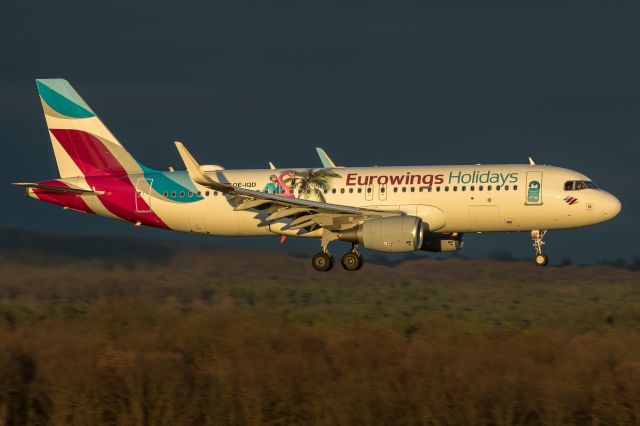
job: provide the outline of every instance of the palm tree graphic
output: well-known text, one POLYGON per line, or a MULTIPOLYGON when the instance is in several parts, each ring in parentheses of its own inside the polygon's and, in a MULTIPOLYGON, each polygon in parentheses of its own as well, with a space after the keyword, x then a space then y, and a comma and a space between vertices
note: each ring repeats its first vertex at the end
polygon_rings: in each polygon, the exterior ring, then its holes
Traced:
POLYGON ((289 177, 285 179, 286 183, 294 190, 298 189, 307 200, 312 193, 320 202, 326 202, 324 191, 331 189, 331 179, 336 178, 341 178, 342 176, 329 169, 306 169, 304 170, 290 170, 286 172, 291 174, 295 177, 289 177))

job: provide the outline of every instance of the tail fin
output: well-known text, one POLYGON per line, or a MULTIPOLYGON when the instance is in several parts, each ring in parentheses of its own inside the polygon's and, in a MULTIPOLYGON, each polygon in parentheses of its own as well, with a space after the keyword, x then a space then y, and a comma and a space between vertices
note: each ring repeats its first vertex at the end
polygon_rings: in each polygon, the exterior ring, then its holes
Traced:
POLYGON ((124 174, 141 172, 141 167, 99 119, 89 106, 65 79, 38 79, 36 82, 60 175, 63 178, 81 176, 94 176, 124 174))

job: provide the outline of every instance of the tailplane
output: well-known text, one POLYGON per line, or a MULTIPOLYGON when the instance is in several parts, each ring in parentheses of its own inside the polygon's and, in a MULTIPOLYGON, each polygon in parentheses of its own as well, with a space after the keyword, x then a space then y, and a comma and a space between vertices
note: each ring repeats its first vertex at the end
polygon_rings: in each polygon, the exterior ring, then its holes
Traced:
POLYGON ((141 172, 141 167, 106 127, 89 106, 65 79, 38 79, 36 82, 55 156, 61 178, 81 176, 118 175, 141 172))

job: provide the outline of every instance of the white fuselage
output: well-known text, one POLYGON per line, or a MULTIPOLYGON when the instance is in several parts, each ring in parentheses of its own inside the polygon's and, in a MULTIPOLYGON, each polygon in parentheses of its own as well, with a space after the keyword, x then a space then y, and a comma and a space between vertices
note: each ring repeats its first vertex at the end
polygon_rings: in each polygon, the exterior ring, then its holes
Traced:
MULTIPOLYGON (((588 226, 611 219, 620 211, 620 202, 612 195, 601 189, 564 190, 566 181, 589 181, 586 176, 568 169, 536 165, 475 165, 469 166, 379 167, 341 168, 333 169, 342 177, 331 179, 331 189, 322 191, 327 203, 384 210, 399 210, 422 218, 432 232, 501 232, 561 229, 588 226)), ((279 230, 285 223, 268 225, 263 219, 268 214, 250 210, 235 211, 233 200, 224 194, 196 185, 192 194, 164 191, 153 183, 153 175, 145 175, 156 196, 143 193, 153 210, 174 230, 226 236, 301 235, 299 231, 279 230), (190 197, 196 199, 199 191, 202 198, 191 202, 190 197)), ((262 191, 272 175, 282 176, 287 170, 274 170, 222 170, 209 172, 210 176, 219 181, 248 189, 262 191)), ((313 190, 308 194, 294 190, 293 197, 317 199, 313 190)), ((188 179, 185 172, 161 172, 166 175, 185 174, 184 178, 188 179)), ((318 233, 307 233, 303 236, 318 236, 318 233)), ((283 183, 281 190, 287 193, 288 189, 283 183)))

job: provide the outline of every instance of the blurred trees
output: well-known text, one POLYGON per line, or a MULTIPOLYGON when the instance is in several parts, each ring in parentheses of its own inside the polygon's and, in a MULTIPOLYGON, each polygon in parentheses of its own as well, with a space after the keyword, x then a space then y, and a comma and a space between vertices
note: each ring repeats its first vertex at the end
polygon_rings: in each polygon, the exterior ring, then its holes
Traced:
POLYGON ((310 272, 306 259, 241 252, 211 257, 185 251, 164 262, 103 263, 95 260, 69 260, 39 264, 3 259, 0 267, 0 425, 284 425, 288 424, 455 425, 527 425, 640 424, 640 282, 638 273, 603 267, 581 268, 571 266, 541 270, 519 262, 413 260, 393 268, 371 265, 359 275, 336 271, 323 275, 310 272))

